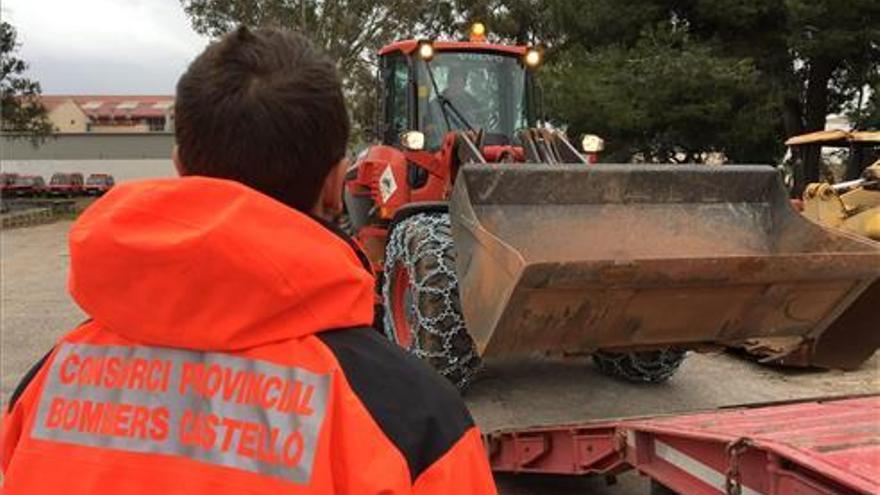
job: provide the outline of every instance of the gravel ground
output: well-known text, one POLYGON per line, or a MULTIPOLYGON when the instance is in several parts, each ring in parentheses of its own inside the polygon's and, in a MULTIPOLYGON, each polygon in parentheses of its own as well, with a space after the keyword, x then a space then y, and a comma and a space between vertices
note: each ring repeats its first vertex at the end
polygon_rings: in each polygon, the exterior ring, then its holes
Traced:
POLYGON ((69 297, 66 288, 68 262, 66 234, 71 222, 65 221, 33 227, 0 231, 0 316, 0 369, 2 376, 0 387, 4 404, 14 389, 20 378, 30 367, 51 348, 59 336, 85 319, 84 315, 69 297))
MULTIPOLYGON (((690 355, 678 374, 666 384, 644 386, 618 382, 601 375, 585 360, 548 361, 544 360, 510 360, 489 362, 483 377, 468 392, 467 401, 478 423, 486 431, 502 428, 579 422, 606 418, 692 411, 722 406, 800 398, 880 392, 880 356, 876 355, 858 371, 848 373, 788 370, 768 368, 726 354, 712 355, 690 355)), ((24 372, 49 349, 60 335, 83 320, 85 316, 70 299, 66 291, 67 254, 65 237, 71 222, 58 223, 0 232, 0 360, 2 397, 4 404, 24 372)), ((617 485, 609 486, 601 479, 532 478, 517 476, 501 476, 498 480, 502 493, 507 495, 554 494, 634 495, 647 493, 647 482, 634 474, 621 476, 617 485)))

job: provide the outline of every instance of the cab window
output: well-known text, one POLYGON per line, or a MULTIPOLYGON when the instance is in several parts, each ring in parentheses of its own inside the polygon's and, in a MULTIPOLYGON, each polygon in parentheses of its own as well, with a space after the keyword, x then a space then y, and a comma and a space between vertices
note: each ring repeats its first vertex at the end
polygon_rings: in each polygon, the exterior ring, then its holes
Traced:
POLYGON ((409 107, 408 103, 409 69, 406 59, 401 53, 384 56, 382 74, 385 91, 384 114, 384 140, 386 144, 397 144, 401 134, 409 129, 409 107))

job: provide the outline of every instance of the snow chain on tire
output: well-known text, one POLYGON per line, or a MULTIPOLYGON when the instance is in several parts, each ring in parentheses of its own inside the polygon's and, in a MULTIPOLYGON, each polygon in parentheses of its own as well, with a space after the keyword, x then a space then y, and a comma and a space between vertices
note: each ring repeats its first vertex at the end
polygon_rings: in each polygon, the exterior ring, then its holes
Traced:
POLYGON ((408 272, 412 291, 413 311, 412 345, 408 350, 416 356, 426 361, 460 390, 466 389, 480 367, 481 361, 466 327, 461 310, 455 266, 455 257, 449 215, 444 213, 421 213, 404 219, 395 226, 387 241, 382 294, 385 308, 384 323, 386 336, 393 342, 397 342, 394 325, 393 304, 392 297, 397 270, 403 269, 408 272))
POLYGON ((612 376, 620 377, 633 382, 659 383, 667 380, 676 373, 686 356, 686 351, 674 348, 664 348, 659 350, 643 352, 619 353, 603 351, 597 351, 592 356, 594 362, 601 372, 612 376))

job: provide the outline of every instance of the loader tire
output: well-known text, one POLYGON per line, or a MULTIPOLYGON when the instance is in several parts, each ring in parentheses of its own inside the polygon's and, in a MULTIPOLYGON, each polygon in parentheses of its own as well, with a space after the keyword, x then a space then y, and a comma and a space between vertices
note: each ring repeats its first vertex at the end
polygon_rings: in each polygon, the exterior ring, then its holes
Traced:
POLYGON ((444 213, 421 213, 404 219, 395 226, 386 245, 385 271, 382 293, 385 310, 384 322, 385 334, 389 339, 431 365, 461 391, 465 390, 481 366, 481 361, 466 327, 460 304, 453 243, 449 215, 444 213))
POLYGON ((666 381, 676 373, 686 357, 686 351, 674 348, 666 348, 658 350, 641 352, 621 353, 602 351, 595 352, 592 356, 594 362, 600 371, 608 375, 625 379, 632 382, 649 383, 658 383, 666 381))

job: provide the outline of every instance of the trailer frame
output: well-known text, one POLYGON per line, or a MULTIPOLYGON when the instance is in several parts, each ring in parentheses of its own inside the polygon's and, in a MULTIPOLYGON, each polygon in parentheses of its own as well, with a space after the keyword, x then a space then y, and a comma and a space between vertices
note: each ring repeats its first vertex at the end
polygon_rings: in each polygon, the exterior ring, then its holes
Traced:
POLYGON ((880 393, 871 395, 813 399, 733 407, 693 413, 596 421, 577 425, 560 425, 496 431, 483 436, 493 471, 501 473, 615 476, 629 470, 635 470, 651 479, 657 493, 753 495, 868 495, 880 493, 880 393))

